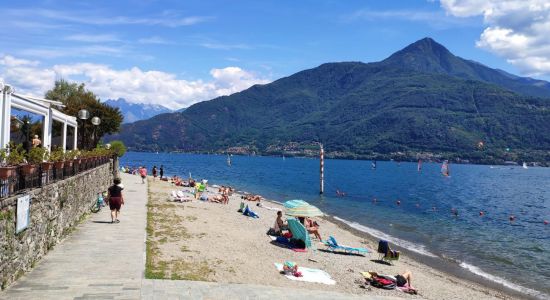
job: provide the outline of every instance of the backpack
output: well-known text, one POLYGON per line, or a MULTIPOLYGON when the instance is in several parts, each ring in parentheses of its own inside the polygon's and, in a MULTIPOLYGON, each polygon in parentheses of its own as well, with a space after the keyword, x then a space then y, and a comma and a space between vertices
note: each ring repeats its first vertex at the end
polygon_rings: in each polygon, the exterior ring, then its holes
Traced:
POLYGON ((396 284, 394 281, 381 277, 376 276, 372 278, 371 285, 378 288, 387 289, 389 290, 394 289, 396 288, 396 284))

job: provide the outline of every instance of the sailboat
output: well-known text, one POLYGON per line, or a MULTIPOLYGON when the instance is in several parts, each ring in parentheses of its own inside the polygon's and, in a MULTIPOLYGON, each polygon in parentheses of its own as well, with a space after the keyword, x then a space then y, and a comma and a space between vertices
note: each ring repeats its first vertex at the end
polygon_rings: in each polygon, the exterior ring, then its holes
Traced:
POLYGON ((372 161, 371 164, 372 169, 375 170, 377 166, 377 165, 376 161, 372 161))
POLYGON ((526 162, 523 162, 523 166, 522 164, 523 169, 528 169, 526 162))
POLYGON ((232 166, 231 165, 232 161, 231 163, 231 158, 229 154, 227 156, 227 162, 228 166, 232 166))
POLYGON ((448 160, 445 160, 442 165, 441 167, 441 171, 442 175, 446 177, 450 177, 449 163, 448 160))
POLYGON ((419 158, 417 168, 418 172, 421 172, 422 168, 422 160, 420 159, 419 158))

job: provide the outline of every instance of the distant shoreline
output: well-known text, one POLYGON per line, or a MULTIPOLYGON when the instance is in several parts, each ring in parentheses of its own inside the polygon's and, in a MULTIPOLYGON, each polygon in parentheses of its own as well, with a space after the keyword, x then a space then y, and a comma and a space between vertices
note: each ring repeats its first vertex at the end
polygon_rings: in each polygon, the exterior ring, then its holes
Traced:
MULTIPOLYGON (((475 165, 520 167, 524 161, 500 161, 494 162, 476 161, 472 161, 468 159, 461 159, 459 160, 450 158, 448 159, 443 157, 438 159, 427 159, 421 158, 423 163, 442 163, 443 161, 448 160, 453 164, 475 165)), ((414 158, 410 157, 406 158, 402 157, 401 159, 380 157, 372 158, 357 157, 352 155, 346 156, 334 156, 329 153, 331 152, 325 152, 325 159, 346 160, 377 161, 387 162, 392 161, 397 163, 402 162, 409 162, 414 163, 418 162, 418 158, 414 158)), ((278 157, 306 159, 318 159, 318 156, 312 155, 279 154, 257 154, 228 153, 231 155, 240 156, 278 157)), ((208 155, 227 155, 227 153, 198 151, 194 152, 174 151, 158 151, 138 150, 129 148, 128 151, 132 152, 147 153, 187 154, 208 155)), ((550 162, 532 162, 526 161, 528 167, 550 167, 550 162)))

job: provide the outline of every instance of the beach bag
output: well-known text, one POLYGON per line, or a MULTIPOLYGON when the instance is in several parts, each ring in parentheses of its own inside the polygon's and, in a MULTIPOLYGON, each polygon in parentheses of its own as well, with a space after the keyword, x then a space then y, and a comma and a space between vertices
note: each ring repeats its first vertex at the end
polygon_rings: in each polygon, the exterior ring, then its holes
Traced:
POLYGON ((372 278, 371 285, 378 288, 387 289, 389 290, 397 288, 396 287, 396 285, 394 281, 381 277, 376 276, 372 278))

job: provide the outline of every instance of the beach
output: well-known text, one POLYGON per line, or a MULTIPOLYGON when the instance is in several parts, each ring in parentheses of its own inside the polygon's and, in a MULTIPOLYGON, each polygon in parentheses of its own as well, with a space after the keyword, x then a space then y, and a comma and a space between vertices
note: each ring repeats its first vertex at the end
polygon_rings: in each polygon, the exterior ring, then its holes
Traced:
MULTIPOLYGON (((249 202, 241 199, 241 194, 233 192, 227 205, 196 200, 189 202, 174 202, 170 195, 171 191, 181 190, 191 198, 191 188, 178 187, 164 181, 149 179, 148 226, 146 276, 152 278, 196 280, 226 283, 246 283, 282 287, 343 292, 358 295, 395 296, 414 299, 514 299, 515 297, 497 289, 489 288, 477 283, 455 277, 424 264, 403 252, 399 260, 390 265, 377 262, 379 256, 376 252, 378 240, 350 229, 329 217, 317 218, 323 240, 332 234, 340 244, 371 249, 365 256, 327 252, 324 245, 312 239, 316 247, 305 252, 296 252, 284 246, 273 242, 266 232, 274 223, 277 210, 283 210, 281 205, 270 201, 262 201, 263 208, 256 206, 256 202, 249 202), (412 284, 418 291, 418 295, 410 295, 397 290, 385 290, 366 285, 360 272, 374 271, 380 274, 395 275, 409 271, 413 273, 412 284), (331 285, 290 280, 278 272, 273 263, 283 263, 290 260, 302 267, 319 269, 327 272, 337 284, 331 285), (251 218, 237 212, 242 201, 249 205, 260 218, 251 218)), ((217 188, 211 186, 206 190, 209 195, 217 194, 217 188)))

